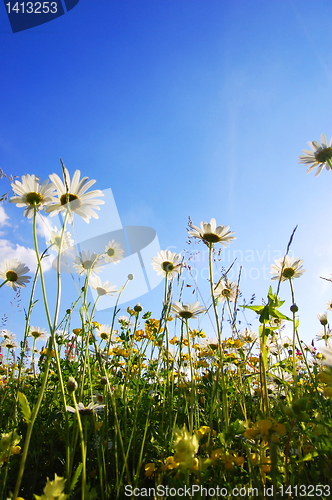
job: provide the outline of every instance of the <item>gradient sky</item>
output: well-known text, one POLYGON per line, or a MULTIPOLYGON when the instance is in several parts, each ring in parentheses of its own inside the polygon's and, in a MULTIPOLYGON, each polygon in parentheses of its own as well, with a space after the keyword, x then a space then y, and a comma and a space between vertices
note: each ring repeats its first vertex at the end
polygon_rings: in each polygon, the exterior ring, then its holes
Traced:
MULTIPOLYGON (((49 23, 13 35, 3 6, 0 11, 1 66, 0 166, 8 174, 20 176, 27 173, 39 175, 44 181, 51 172, 61 173, 59 157, 63 159, 70 172, 80 169, 82 174, 97 180, 96 189, 111 188, 123 225, 149 226, 157 231, 161 248, 181 252, 186 247, 188 214, 196 225, 215 216, 218 224, 229 225, 237 238, 224 253, 222 265, 228 266, 237 256, 236 269, 243 265, 242 293, 247 300, 255 293, 259 304, 271 283, 269 270, 274 258, 282 256, 294 227, 298 225, 290 253, 304 260, 305 274, 295 282, 295 292, 301 318, 300 334, 308 343, 320 329, 317 314, 325 310, 327 301, 332 298, 332 284, 319 278, 332 276, 331 201, 331 173, 324 170, 318 178, 297 161, 308 140, 319 140, 322 132, 331 138, 332 80, 332 3, 328 0, 98 0, 81 0, 73 10, 49 23)), ((0 260, 14 256, 29 262, 32 247, 31 226, 23 216, 23 210, 4 202, 0 207, 0 260)), ((3 287, 0 313, 8 315, 7 327, 19 336, 24 314, 8 304, 15 297, 10 287, 3 287)), ((161 285, 138 300, 158 318, 164 290, 161 285)), ((288 314, 290 294, 287 284, 282 284, 280 295, 288 304, 284 312, 288 314)), ((36 312, 31 323, 46 327, 46 320, 36 312)), ((101 312, 98 317, 101 323, 110 323, 110 312, 101 312)), ((191 302, 196 298, 188 288, 182 298, 191 302)), ((21 308, 27 304, 29 290, 23 289, 21 308)), ((9 182, 1 179, 1 195, 9 189, 9 182)))

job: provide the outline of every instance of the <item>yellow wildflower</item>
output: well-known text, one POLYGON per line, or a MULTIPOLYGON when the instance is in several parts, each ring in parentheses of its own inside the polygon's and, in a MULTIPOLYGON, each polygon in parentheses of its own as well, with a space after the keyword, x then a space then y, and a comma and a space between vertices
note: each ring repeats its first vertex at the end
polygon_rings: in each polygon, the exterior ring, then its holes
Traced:
POLYGON ((272 424, 271 420, 269 420, 265 419, 267 420, 261 420, 256 423, 257 428, 258 428, 261 435, 266 437, 267 436, 269 435, 269 432, 272 426, 272 424))
POLYGON ((332 387, 326 387, 324 390, 324 395, 330 398, 332 398, 332 387))
POLYGON ((153 463, 147 463, 145 466, 144 471, 145 469, 145 476, 149 478, 153 475, 156 469, 156 465, 153 463))

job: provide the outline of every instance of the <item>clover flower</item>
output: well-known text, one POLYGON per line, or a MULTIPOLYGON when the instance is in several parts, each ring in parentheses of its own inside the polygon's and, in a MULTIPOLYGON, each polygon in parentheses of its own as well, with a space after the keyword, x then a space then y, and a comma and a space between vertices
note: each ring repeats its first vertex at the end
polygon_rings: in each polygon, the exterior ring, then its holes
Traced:
POLYGON ((308 150, 303 150, 304 155, 299 156, 299 163, 303 163, 310 166, 308 167, 307 174, 317 167, 318 167, 315 176, 319 176, 325 165, 326 170, 332 170, 332 137, 328 145, 325 134, 321 134, 321 145, 319 142, 315 141, 308 142, 309 146, 311 147, 312 151, 308 150))

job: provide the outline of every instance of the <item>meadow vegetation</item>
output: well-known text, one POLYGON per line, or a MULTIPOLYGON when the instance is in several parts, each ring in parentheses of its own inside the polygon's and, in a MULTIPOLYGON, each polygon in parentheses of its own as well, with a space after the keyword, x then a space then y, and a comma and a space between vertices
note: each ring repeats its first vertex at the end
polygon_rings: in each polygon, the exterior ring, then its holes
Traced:
MULTIPOLYGON (((83 278, 84 284, 64 315, 60 317, 62 292, 61 260, 74 243, 67 227, 77 216, 92 224, 102 206, 102 191, 89 189, 94 183, 76 171, 72 178, 62 162, 62 179, 56 173, 43 183, 34 175, 25 175, 12 183, 14 194, 9 201, 24 209, 24 215, 32 220, 33 238, 38 270, 33 275, 25 264, 15 259, 4 260, 0 265, 0 287, 11 286, 15 295, 24 286, 31 291, 25 310, 25 327, 18 339, 6 326, 6 314, 2 318, 0 372, 0 499, 78 500, 138 498, 245 498, 249 499, 314 498, 325 500, 332 498, 332 355, 328 317, 332 301, 327 304, 325 313, 317 317, 322 329, 317 339, 323 347, 319 349, 302 341, 299 334, 299 312, 296 302, 296 285, 305 271, 302 260, 289 255, 293 232, 284 256, 271 265, 272 284, 262 304, 241 296, 241 274, 235 283, 228 278, 229 269, 221 268, 218 257, 222 248, 234 244, 235 236, 228 226, 217 225, 215 219, 195 225, 189 220, 188 237, 208 253, 208 294, 202 297, 199 281, 193 293, 186 288, 183 270, 190 271, 193 262, 165 249, 152 259, 153 270, 165 278, 160 312, 157 316, 143 309, 139 303, 130 305, 124 312, 117 304, 110 314, 109 324, 98 323, 97 303, 101 296, 110 295, 119 298, 134 276, 129 274, 126 283, 116 285, 101 280, 98 274, 103 265, 114 265, 123 258, 123 249, 112 239, 101 253, 79 252, 73 262, 73 270, 83 278), (51 228, 47 249, 37 235, 37 220, 43 212, 63 215, 63 227, 51 228), (57 253, 54 277, 55 303, 48 303, 43 264, 51 251, 57 253), (258 317, 258 329, 239 320, 240 311, 252 310, 258 317), (31 325, 31 315, 37 311, 47 328, 31 325), (209 315, 211 328, 203 332, 199 321, 209 315), (96 292, 97 300, 90 301, 89 286, 96 292), (194 300, 184 304, 188 292, 194 300), (284 296, 291 298, 286 310, 284 296), (78 311, 79 322, 71 318, 78 311), (291 334, 285 337, 285 325, 291 334)), ((332 145, 322 134, 321 143, 314 141, 299 159, 311 169, 331 170, 332 145)))

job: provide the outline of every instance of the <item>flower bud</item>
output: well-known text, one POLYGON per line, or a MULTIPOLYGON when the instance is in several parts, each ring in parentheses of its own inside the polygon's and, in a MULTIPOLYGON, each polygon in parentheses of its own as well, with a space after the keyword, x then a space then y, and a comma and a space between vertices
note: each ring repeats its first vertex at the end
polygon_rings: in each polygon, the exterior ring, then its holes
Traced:
POLYGON ((328 324, 327 315, 326 313, 322 314, 318 314, 318 318, 321 324, 321 325, 326 326, 328 324))
POLYGON ((141 303, 139 303, 134 306, 134 311, 137 312, 141 312, 143 309, 141 305, 140 304, 141 303))
POLYGON ((298 312, 298 306, 294 303, 290 308, 291 312, 295 312, 294 313, 298 312))
POLYGON ((67 389, 69 393, 76 391, 78 385, 74 377, 70 376, 67 382, 67 389))

